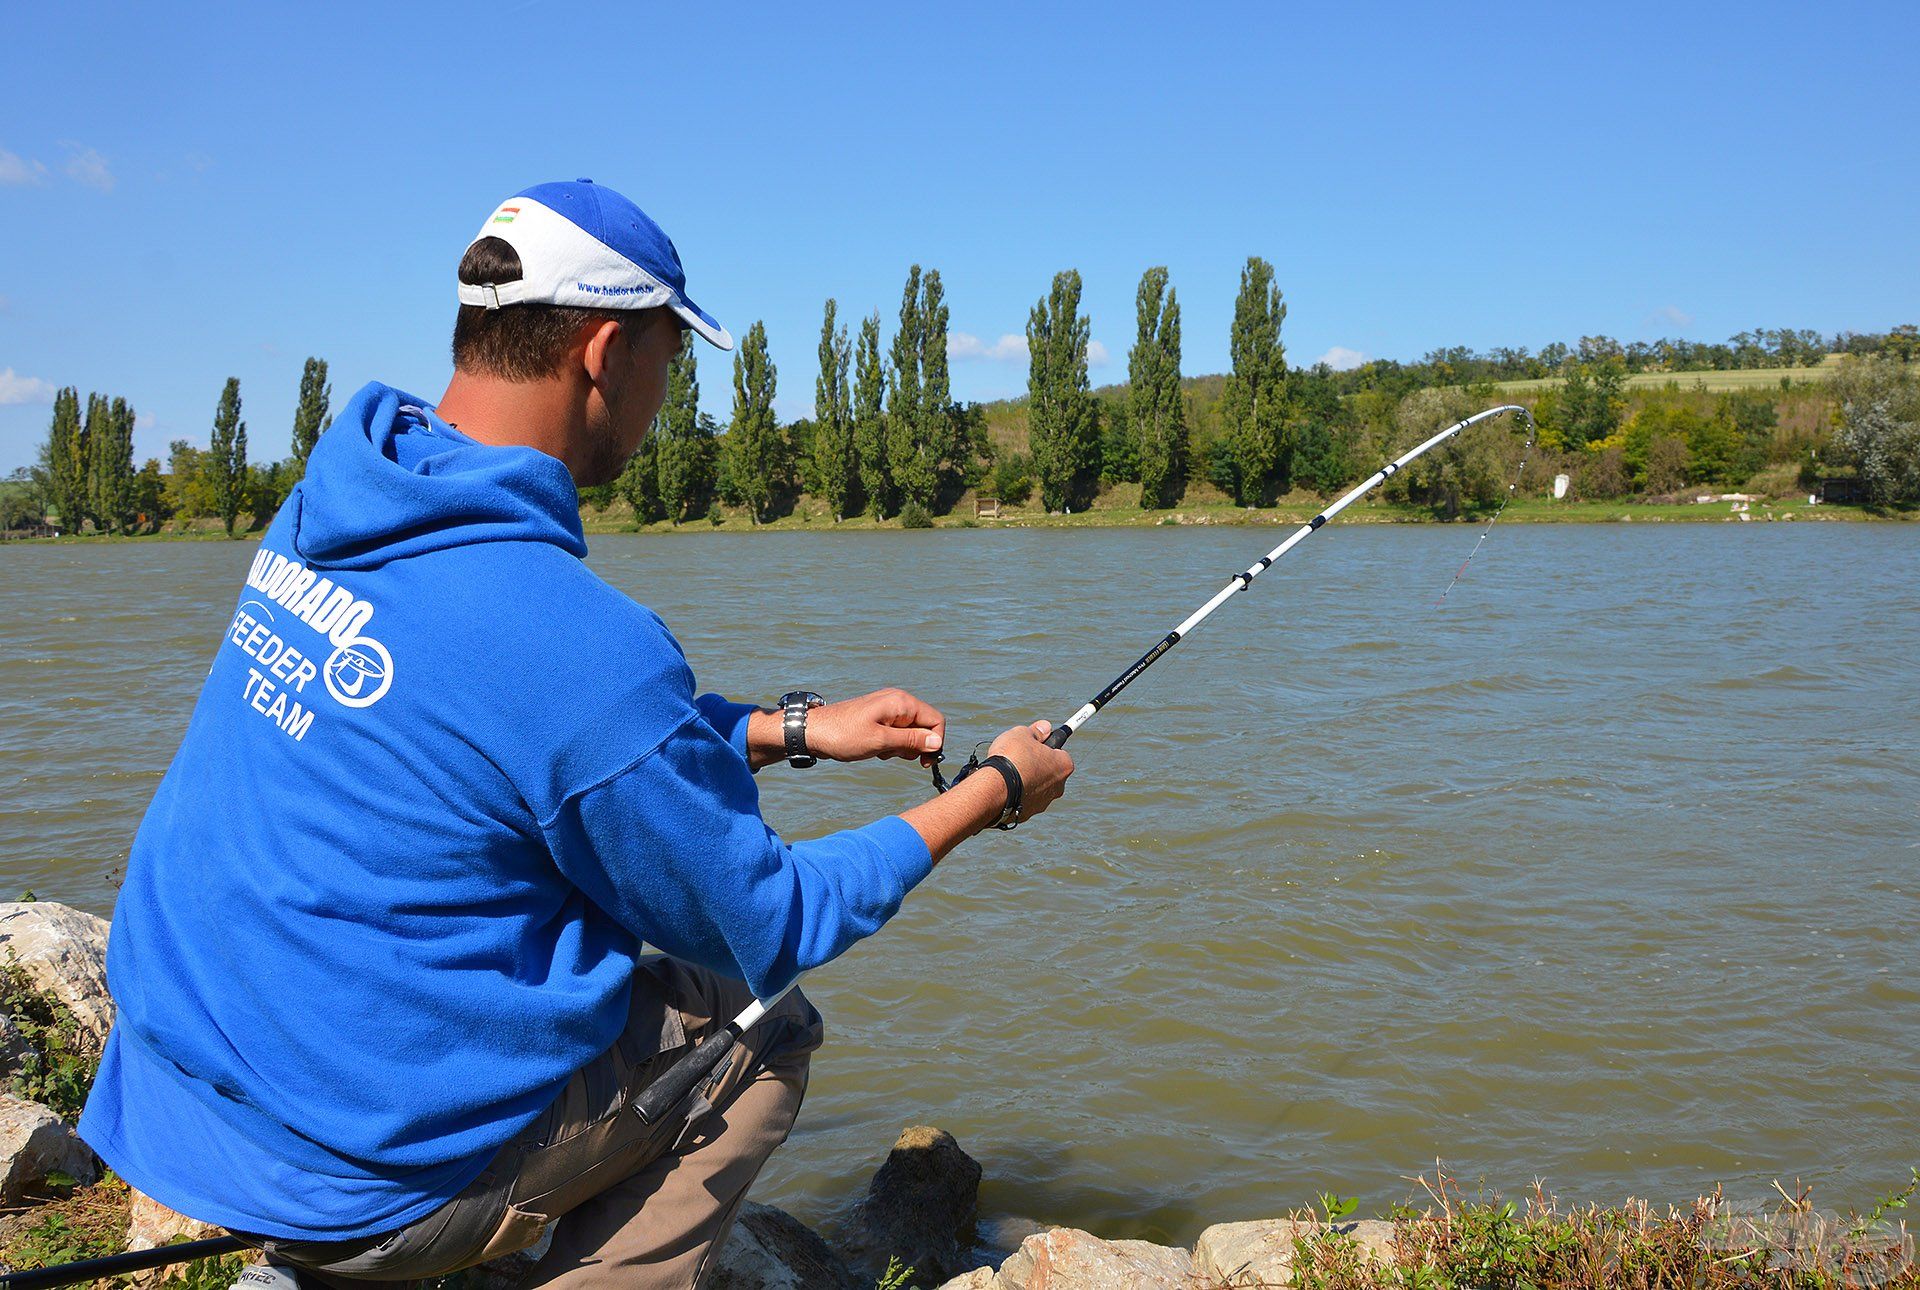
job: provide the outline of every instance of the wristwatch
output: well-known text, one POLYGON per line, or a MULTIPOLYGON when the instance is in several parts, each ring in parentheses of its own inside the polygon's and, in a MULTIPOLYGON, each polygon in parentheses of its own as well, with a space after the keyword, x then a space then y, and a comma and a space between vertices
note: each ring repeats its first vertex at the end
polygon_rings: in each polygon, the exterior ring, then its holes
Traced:
POLYGON ((793 691, 781 696, 779 701, 783 714, 783 735, 787 762, 791 767, 802 768, 811 767, 817 763, 817 758, 808 752, 805 735, 807 713, 813 708, 823 706, 825 701, 819 694, 809 691, 793 691))

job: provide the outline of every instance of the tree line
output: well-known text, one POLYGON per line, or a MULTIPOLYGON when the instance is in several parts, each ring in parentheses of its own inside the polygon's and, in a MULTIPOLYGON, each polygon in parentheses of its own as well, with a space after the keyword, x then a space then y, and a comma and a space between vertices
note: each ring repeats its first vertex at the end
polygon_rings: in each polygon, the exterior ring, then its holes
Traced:
MULTIPOLYGON (((1857 471, 1876 500, 1920 499, 1920 432, 1910 411, 1920 332, 1911 324, 1872 334, 1755 329, 1716 346, 1669 340, 1624 345, 1600 335, 1538 351, 1437 349, 1415 364, 1376 360, 1349 371, 1289 365, 1283 336, 1287 307, 1272 264, 1256 255, 1243 265, 1229 333, 1230 370, 1219 377, 1183 378, 1181 303, 1164 265, 1141 274, 1125 384, 1094 391, 1089 378, 1091 331, 1078 270, 1061 270, 1029 311, 1027 398, 992 414, 1025 419, 1025 451, 1015 433, 989 434, 989 408, 952 398, 948 344, 950 312, 938 269, 910 266, 890 338, 876 310, 849 327, 835 298, 823 302, 811 416, 783 423, 775 412, 777 377, 764 322, 754 321, 732 357, 732 413, 724 425, 700 410, 698 359, 691 337, 670 364, 665 399, 652 431, 614 484, 582 490, 588 506, 624 499, 640 522, 721 519, 724 504, 766 523, 812 496, 836 520, 864 514, 918 526, 951 509, 970 487, 1017 505, 1036 493, 1049 512, 1084 510, 1104 491, 1158 510, 1211 490, 1241 506, 1264 506, 1297 489, 1325 496, 1451 415, 1496 398, 1493 381, 1551 375, 1559 382, 1531 397, 1541 430, 1540 470, 1569 473, 1577 496, 1661 495, 1694 485, 1738 485, 1769 469, 1806 484, 1834 466, 1857 471), (1630 373, 1805 365, 1837 353, 1851 360, 1831 385, 1840 400, 1825 424, 1781 426, 1781 396, 1626 389, 1630 373)), ((265 524, 304 472, 307 454, 330 419, 326 362, 309 357, 303 371, 288 458, 250 463, 238 380, 229 378, 217 404, 206 450, 176 439, 167 460, 132 469, 133 414, 126 399, 60 390, 47 441, 25 483, 70 533, 152 531, 171 518, 218 517, 230 535, 243 517, 265 524)), ((1519 448, 1489 439, 1489 451, 1468 449, 1397 476, 1385 495, 1453 514, 1498 500, 1519 448)))

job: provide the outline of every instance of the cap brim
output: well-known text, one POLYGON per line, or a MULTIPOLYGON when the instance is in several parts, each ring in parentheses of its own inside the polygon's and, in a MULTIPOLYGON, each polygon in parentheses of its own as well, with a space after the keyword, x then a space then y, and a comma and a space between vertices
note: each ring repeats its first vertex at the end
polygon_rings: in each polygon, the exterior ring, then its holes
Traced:
POLYGON ((726 351, 733 349, 734 341, 728 330, 703 310, 683 296, 678 301, 670 305, 673 311, 704 339, 721 350, 726 351))

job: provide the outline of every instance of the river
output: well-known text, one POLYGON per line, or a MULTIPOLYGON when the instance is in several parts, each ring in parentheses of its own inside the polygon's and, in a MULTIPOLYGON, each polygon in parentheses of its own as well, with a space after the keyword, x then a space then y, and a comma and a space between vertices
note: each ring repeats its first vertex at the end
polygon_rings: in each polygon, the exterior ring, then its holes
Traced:
MULTIPOLYGON (((1774 1178, 1812 1183, 1817 1204, 1868 1204, 1920 1161, 1920 529, 1895 525, 1502 527, 1442 608, 1433 603, 1475 537, 1467 527, 1334 525, 1236 599, 1073 740, 1079 768, 1065 801, 1030 827, 973 841, 942 865, 886 929, 808 982, 830 1025, 800 1125, 754 1193, 829 1225, 906 1123, 943 1125, 985 1166, 984 1213, 1187 1242, 1208 1222, 1271 1215, 1329 1189, 1383 1209, 1438 1159, 1464 1180, 1516 1193, 1538 1176, 1567 1198, 1683 1200, 1720 1181, 1736 1199, 1760 1200, 1774 1178)), ((704 687, 759 699, 802 685, 836 697, 897 683, 945 709, 956 752, 1019 719, 1062 718, 1272 541, 1261 531, 1180 529, 594 537, 591 563, 675 627, 704 687)), ((190 542, 0 548, 0 887, 109 912, 132 832, 176 744, 254 545, 190 542)), ((897 810, 928 791, 917 770, 891 764, 762 773, 768 819, 796 838, 897 810)))

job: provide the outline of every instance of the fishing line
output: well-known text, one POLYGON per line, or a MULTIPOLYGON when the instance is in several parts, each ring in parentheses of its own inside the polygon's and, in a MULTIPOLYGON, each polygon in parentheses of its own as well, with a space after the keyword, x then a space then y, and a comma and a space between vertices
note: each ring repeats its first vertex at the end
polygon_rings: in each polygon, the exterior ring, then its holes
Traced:
MULTIPOLYGON (((1074 733, 1221 606, 1343 510, 1426 453, 1474 425, 1508 412, 1518 415, 1528 426, 1528 454, 1535 438, 1532 414, 1521 405, 1500 405, 1456 422, 1392 461, 1295 530, 1284 541, 1245 570, 1232 575, 1226 586, 1165 636, 1050 734, 1045 742, 1056 749, 1063 746, 1074 733)), ((675 1110, 728 1056, 740 1038, 799 983, 797 978, 768 1000, 757 1000, 726 1025, 713 1033, 648 1086, 634 1102, 634 1109, 645 1123, 653 1124, 675 1110)), ((978 748, 951 782, 940 771, 940 754, 934 754, 931 772, 935 787, 943 793, 980 767, 978 748)), ((1510 501, 1519 481, 1517 475, 1506 500, 1510 501)))

